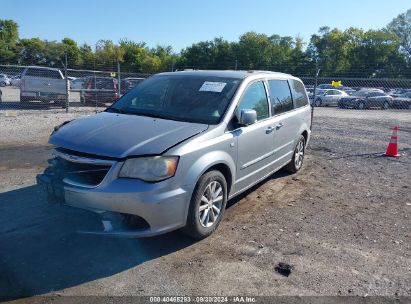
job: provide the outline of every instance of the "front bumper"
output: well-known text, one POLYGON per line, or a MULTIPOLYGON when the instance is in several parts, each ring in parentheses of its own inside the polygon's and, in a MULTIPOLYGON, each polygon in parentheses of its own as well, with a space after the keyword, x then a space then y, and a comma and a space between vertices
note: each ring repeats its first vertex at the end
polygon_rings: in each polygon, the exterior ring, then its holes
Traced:
POLYGON ((49 203, 58 203, 99 213, 103 223, 101 231, 78 231, 82 233, 129 237, 148 237, 168 232, 183 227, 186 222, 187 213, 191 195, 191 187, 173 187, 173 183, 168 180, 157 183, 148 183, 134 179, 116 178, 107 176, 106 180, 96 187, 90 188, 75 186, 62 182, 55 182, 49 174, 45 173, 37 175, 37 182, 46 192, 49 203), (135 215, 143 219, 148 223, 148 227, 133 230, 125 227, 121 221, 122 215, 135 215))

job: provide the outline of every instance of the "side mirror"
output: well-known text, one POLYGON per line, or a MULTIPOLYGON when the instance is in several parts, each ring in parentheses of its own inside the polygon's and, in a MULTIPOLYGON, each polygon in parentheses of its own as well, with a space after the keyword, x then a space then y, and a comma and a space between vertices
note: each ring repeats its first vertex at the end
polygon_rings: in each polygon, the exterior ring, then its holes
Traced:
POLYGON ((239 120, 239 124, 247 126, 248 125, 254 124, 257 120, 257 114, 255 110, 249 109, 244 109, 242 110, 241 111, 239 120))

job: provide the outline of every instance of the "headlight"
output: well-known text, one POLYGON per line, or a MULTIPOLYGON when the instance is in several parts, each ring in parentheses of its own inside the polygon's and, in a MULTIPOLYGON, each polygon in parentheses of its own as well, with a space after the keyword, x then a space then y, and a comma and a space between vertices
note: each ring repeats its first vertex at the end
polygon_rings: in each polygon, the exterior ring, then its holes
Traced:
POLYGON ((135 178, 150 182, 155 182, 163 180, 174 176, 177 166, 179 157, 175 156, 166 157, 158 156, 153 157, 143 157, 137 158, 127 159, 120 170, 119 177, 135 178))

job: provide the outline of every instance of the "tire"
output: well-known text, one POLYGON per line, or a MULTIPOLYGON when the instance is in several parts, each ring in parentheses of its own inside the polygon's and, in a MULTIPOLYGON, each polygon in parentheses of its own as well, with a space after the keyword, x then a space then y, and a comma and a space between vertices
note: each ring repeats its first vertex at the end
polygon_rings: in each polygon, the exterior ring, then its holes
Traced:
POLYGON ((285 170, 293 174, 299 171, 302 167, 304 161, 305 151, 306 140, 305 140, 304 136, 301 135, 298 141, 294 150, 293 158, 292 158, 291 162, 284 167, 285 170))
POLYGON ((382 106, 382 109, 385 110, 389 109, 389 102, 387 101, 385 101, 382 106))
POLYGON ((316 99, 315 104, 316 107, 321 107, 322 105, 322 100, 320 99, 316 99))
POLYGON ((407 108, 410 110, 411 110, 411 104, 409 104, 407 108))
POLYGON ((361 102, 358 103, 357 108, 357 109, 362 110, 366 109, 365 104, 365 103, 361 101, 361 102))
POLYGON ((66 100, 57 100, 59 101, 55 102, 55 104, 61 106, 64 110, 66 107, 66 100))
POLYGON ((5 87, 7 84, 4 82, 0 82, 0 87, 5 87))
POLYGON ((20 103, 24 105, 30 104, 29 103, 31 99, 32 98, 30 98, 27 96, 20 96, 20 103))
POLYGON ((218 171, 209 171, 202 175, 197 183, 192 196, 188 213, 186 226, 181 230, 186 234, 196 239, 202 239, 207 237, 213 233, 217 228, 223 216, 227 200, 227 183, 222 173, 218 171), (209 200, 212 196, 213 188, 214 190, 214 195, 217 195, 217 199, 214 199, 214 203, 210 203, 209 200), (212 219, 211 214, 214 216, 214 222, 212 219), (207 203, 207 198, 209 203, 207 203), (218 214, 217 209, 219 209, 218 214))

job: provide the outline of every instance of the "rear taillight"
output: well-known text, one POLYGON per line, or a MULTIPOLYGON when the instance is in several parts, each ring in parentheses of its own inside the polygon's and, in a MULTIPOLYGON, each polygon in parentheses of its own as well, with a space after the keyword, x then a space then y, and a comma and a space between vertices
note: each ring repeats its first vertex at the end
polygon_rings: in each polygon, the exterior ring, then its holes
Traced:
POLYGON ((87 94, 90 95, 91 95, 91 91, 92 85, 90 80, 87 85, 87 91, 88 89, 87 94))

